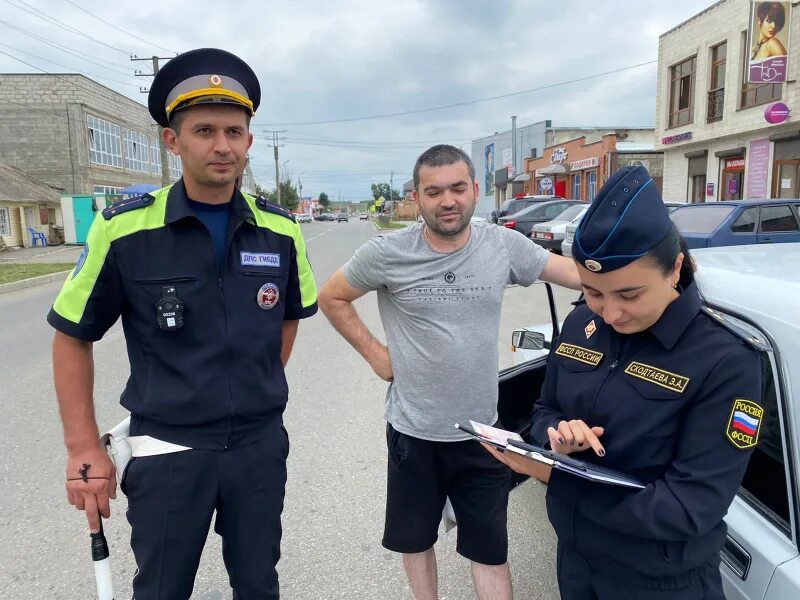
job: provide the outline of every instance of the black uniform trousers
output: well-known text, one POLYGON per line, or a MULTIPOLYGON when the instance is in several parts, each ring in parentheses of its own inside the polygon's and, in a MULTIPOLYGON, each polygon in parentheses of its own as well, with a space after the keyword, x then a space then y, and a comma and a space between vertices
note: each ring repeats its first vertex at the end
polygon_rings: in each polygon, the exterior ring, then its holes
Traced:
POLYGON ((156 456, 135 458, 129 463, 121 486, 128 499, 127 517, 132 529, 131 544, 137 565, 133 586, 135 600, 181 600, 190 598, 198 566, 213 514, 216 509, 215 532, 221 536, 223 556, 235 600, 274 600, 280 598, 276 566, 280 557, 281 521, 286 479, 286 459, 288 455, 288 439, 282 427, 274 427, 275 433, 257 442, 226 451, 190 450, 156 456))

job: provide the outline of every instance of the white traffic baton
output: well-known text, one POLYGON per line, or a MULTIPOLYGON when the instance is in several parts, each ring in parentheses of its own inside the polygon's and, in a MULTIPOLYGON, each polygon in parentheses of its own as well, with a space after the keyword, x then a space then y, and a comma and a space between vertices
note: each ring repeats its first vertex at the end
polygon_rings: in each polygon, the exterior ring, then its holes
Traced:
POLYGON ((94 566, 97 595, 98 600, 114 600, 113 589, 113 585, 109 555, 109 550, 106 538, 104 534, 101 517, 100 522, 100 529, 98 533, 90 533, 91 543, 91 553, 94 566))

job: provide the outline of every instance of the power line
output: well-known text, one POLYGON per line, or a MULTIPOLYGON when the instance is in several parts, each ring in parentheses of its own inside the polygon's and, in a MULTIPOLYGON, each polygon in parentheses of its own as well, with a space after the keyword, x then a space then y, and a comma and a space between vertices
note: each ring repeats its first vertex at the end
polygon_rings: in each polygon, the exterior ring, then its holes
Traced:
POLYGON ((581 82, 657 63, 657 59, 583 77, 530 89, 450 104, 398 112, 348 118, 317 121, 274 123, 267 124, 267 126, 295 126, 329 124, 389 118, 434 111, 477 104, 545 90, 581 82))
POLYGON ((20 6, 9 0, 5 0, 6 3, 20 10, 39 18, 86 39, 93 41, 112 50, 129 56, 131 52, 113 46, 86 33, 40 11, 22 0, 14 0, 24 6, 20 6))
POLYGON ((0 19, 0 24, 4 25, 12 29, 57 49, 61 50, 96 65, 113 72, 125 75, 129 75, 129 71, 124 71, 106 66, 95 61, 94 58, 99 61, 104 62, 110 65, 120 67, 121 65, 103 59, 98 57, 94 57, 82 52, 68 48, 60 44, 58 44, 6 21, 0 19))
POLYGON ((147 40, 137 35, 125 30, 118 26, 105 20, 83 7, 70 0, 64 0, 64 1, 101 22, 131 37, 147 44, 161 49, 174 54, 178 54, 178 52, 164 47, 147 40))
MULTIPOLYGON (((6 44, 0 43, 1 46, 12 50, 38 59, 69 70, 80 71, 80 69, 58 63, 48 58, 42 57, 14 47, 6 44)), ((136 85, 109 78, 104 76, 90 73, 86 73, 96 78, 126 86, 133 87, 138 87, 136 85)))

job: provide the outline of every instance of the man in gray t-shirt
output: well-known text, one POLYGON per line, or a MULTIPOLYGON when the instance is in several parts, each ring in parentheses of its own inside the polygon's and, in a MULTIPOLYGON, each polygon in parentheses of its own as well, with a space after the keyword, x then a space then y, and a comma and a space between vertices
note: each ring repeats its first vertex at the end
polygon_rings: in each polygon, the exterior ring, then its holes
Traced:
POLYGON ((491 424, 497 421, 498 334, 503 293, 509 282, 527 286, 540 279, 580 289, 574 261, 550 254, 515 231, 482 222, 470 223, 479 194, 470 157, 455 147, 442 145, 423 152, 414 168, 415 198, 425 223, 370 239, 322 288, 318 303, 331 322, 389 385, 386 399, 387 443, 389 448, 387 508, 383 546, 403 554, 405 568, 416 599, 436 598, 437 580, 434 549, 439 518, 447 496, 459 521, 457 551, 471 561, 477 598, 511 599, 510 574, 508 570, 506 516, 510 473, 453 425, 470 419, 491 424), (378 293, 379 308, 387 340, 386 346, 376 339, 359 318, 351 302, 373 289, 378 293))

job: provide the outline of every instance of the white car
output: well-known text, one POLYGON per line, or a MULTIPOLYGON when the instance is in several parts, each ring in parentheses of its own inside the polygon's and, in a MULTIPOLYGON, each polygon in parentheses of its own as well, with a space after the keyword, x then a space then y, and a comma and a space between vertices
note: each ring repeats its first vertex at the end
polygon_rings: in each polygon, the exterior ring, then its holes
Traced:
POLYGON ((572 258, 572 245, 574 238, 575 233, 577 229, 579 222, 574 224, 570 224, 566 226, 564 239, 561 245, 561 252, 563 256, 572 258))
POLYGON ((311 215, 306 213, 302 213, 300 214, 296 214, 295 217, 297 222, 300 223, 309 223, 313 222, 313 219, 311 215))
POLYGON ((562 253, 562 243, 565 238, 566 230, 569 225, 577 225, 588 209, 589 204, 580 204, 571 206, 562 212, 559 216, 552 220, 547 222, 533 225, 530 237, 534 242, 548 250, 558 253, 562 253))
MULTIPOLYGON (((735 330, 759 352, 765 379, 760 405, 765 409, 764 423, 739 491, 725 518, 728 528, 727 537, 722 550, 720 567, 725 595, 728 600, 786 600, 800 598, 800 554, 797 549, 800 538, 800 322, 797 317, 800 294, 800 243, 705 248, 692 253, 698 264, 698 285, 707 305, 724 326, 735 330)), ((503 427, 527 436, 530 426, 532 403, 539 397, 548 357, 540 352, 534 359, 499 372, 499 413, 503 427)), ((533 334, 544 334, 552 325, 524 328, 533 334)))

